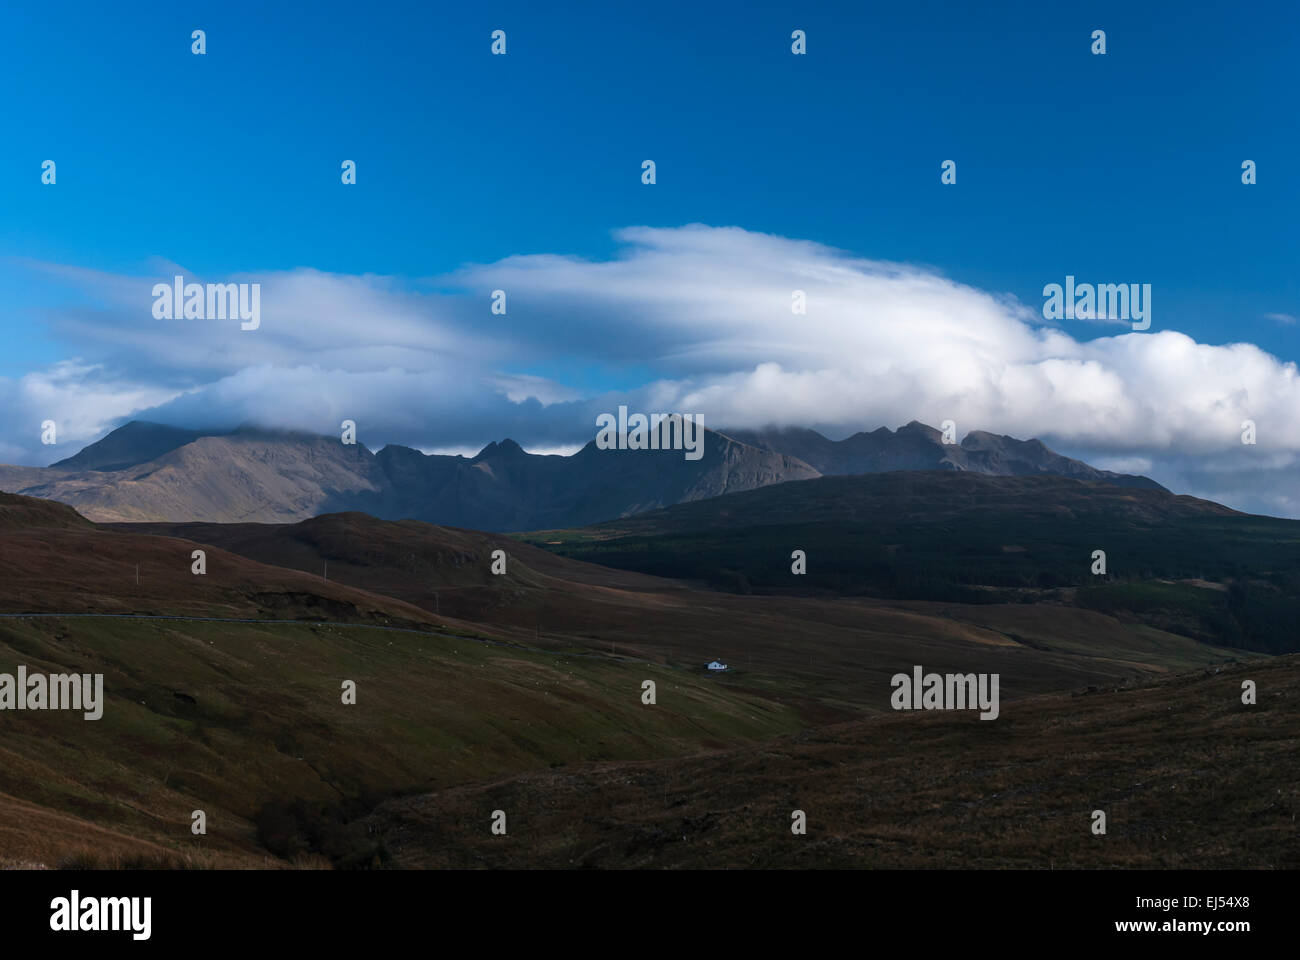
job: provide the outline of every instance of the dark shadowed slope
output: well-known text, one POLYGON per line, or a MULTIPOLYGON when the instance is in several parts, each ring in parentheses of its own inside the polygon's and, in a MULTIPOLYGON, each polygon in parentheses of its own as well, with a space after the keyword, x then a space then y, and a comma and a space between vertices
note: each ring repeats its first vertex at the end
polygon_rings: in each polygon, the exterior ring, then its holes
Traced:
POLYGON ((209 545, 178 538, 115 531, 91 524, 63 504, 0 493, 0 613, 119 614, 187 615, 204 617, 339 620, 400 626, 442 626, 443 620, 412 604, 289 569, 267 565, 209 545), (206 551, 206 574, 193 573, 195 549, 206 551))
POLYGON ((851 477, 829 477, 736 494, 704 503, 683 505, 579 529, 528 534, 527 541, 575 558, 646 573, 694 578, 735 593, 863 595, 897 600, 975 603, 1042 602, 1092 609, 1215 644, 1272 652, 1295 651, 1300 645, 1293 626, 1300 614, 1300 522, 1241 514, 1215 503, 1169 493, 1052 476, 994 477, 962 472, 902 472, 851 477), (806 573, 794 574, 792 556, 797 549, 805 554, 806 573))
POLYGON ((204 436, 206 432, 141 421, 131 421, 98 441, 88 446, 75 455, 52 464, 51 469, 73 472, 88 470, 103 471, 115 471, 146 463, 204 436))
POLYGON ((1294 820, 1300 801, 1293 759, 1300 746, 1300 658, 1293 656, 1171 678, 1136 688, 1040 697, 1007 707, 997 720, 985 722, 964 711, 900 712, 672 762, 590 764, 486 782, 385 804, 365 822, 385 840, 399 867, 708 868, 1075 868, 1300 868, 1300 838, 1294 820), (511 810, 509 843, 481 829, 482 810, 511 810), (1258 704, 1241 704, 1242 680, 1258 684, 1258 704), (791 813, 806 813, 807 835, 793 835, 791 813), (1092 834, 1092 811, 1106 813, 1106 835, 1092 834))
POLYGON ((825 475, 843 475, 908 470, 965 471, 1000 476, 1050 474, 1150 489, 1164 489, 1158 483, 1145 477, 1099 470, 1081 461, 1058 455, 1036 439, 1024 441, 983 431, 972 431, 959 443, 943 444, 941 431, 913 420, 895 432, 883 427, 869 433, 860 432, 840 441, 833 441, 810 429, 723 430, 726 434, 749 445, 798 457, 825 475))
POLYGON ((677 450, 643 451, 599 450, 593 441, 571 457, 530 455, 510 440, 490 445, 474 458, 427 456, 408 448, 387 446, 377 457, 391 483, 383 496, 360 500, 358 509, 387 518, 410 518, 475 529, 511 531, 557 525, 552 519, 567 518, 561 523, 588 523, 679 503, 704 499, 735 491, 819 476, 816 471, 796 459, 751 447, 705 430, 703 456, 693 461, 677 450))

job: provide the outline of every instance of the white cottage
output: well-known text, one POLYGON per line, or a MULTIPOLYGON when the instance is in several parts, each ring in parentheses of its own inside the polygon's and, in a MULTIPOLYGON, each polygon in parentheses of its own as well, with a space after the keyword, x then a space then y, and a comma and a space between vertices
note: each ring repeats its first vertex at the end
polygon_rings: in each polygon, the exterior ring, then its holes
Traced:
POLYGON ((707 669, 711 671, 724 671, 728 668, 726 664, 718 660, 715 660, 707 664, 707 669))

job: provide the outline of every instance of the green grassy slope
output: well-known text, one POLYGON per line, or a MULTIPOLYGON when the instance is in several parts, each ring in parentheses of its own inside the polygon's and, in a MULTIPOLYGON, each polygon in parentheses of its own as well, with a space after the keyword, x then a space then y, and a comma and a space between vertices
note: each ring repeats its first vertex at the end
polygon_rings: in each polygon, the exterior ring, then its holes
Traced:
MULTIPOLYGON (((573 560, 503 537, 344 513, 288 525, 95 526, 55 503, 0 497, 0 613, 57 613, 49 618, 0 618, 0 669, 103 672, 110 701, 101 722, 63 713, 0 712, 0 865, 79 863, 221 866, 375 865, 389 852, 363 816, 384 799, 548 773, 576 763, 647 763, 715 751, 888 709, 888 677, 919 662, 928 670, 1001 673, 1003 705, 1053 691, 1132 685, 1177 669, 1250 657, 1181 633, 1164 600, 1152 606, 1171 630, 1132 620, 1125 609, 847 597, 821 592, 739 595, 573 560), (75 613, 307 620, 307 624, 153 621, 66 616, 75 613), (191 836, 188 816, 197 808, 208 814, 208 836, 191 836), (500 547, 510 554, 508 574, 490 574, 490 553, 500 547), (724 676, 707 676, 700 667, 715 656, 733 664, 724 676), (355 707, 339 702, 344 679, 360 687, 355 707), (190 554, 206 548, 209 572, 194 576, 190 554), (658 683, 658 705, 641 704, 641 682, 658 683)), ((554 797, 570 817, 585 817, 584 806, 561 787, 554 797)), ((1221 597, 1217 586, 1171 584, 1165 587, 1221 597)))
POLYGON ((349 627, 76 620, 0 621, 0 670, 105 673, 106 708, 98 722, 65 712, 0 711, 0 858, 56 863, 102 828, 223 866, 262 856, 254 820, 267 804, 300 800, 340 817, 379 797, 582 760, 671 756, 796 729, 801 725, 794 710, 661 666, 549 654, 456 638, 349 627), (24 831, 23 804, 68 817, 58 834, 24 831), (188 818, 195 808, 208 813, 209 836, 191 837, 188 818), (657 682, 659 706, 641 704, 642 680, 657 682), (341 704, 341 682, 357 682, 357 704, 341 704))
POLYGON ((1300 868, 1300 792, 1293 761, 1300 744, 1300 657, 1292 656, 1174 677, 1135 689, 1046 696, 1005 706, 1000 719, 982 722, 970 713, 939 711, 892 714, 678 761, 593 764, 496 780, 387 803, 365 821, 388 843, 401 867, 798 868, 1300 868), (492 837, 484 826, 493 809, 507 811, 508 836, 492 837), (1258 683, 1258 704, 1241 704, 1241 680, 1258 683), (790 830, 794 809, 806 812, 807 834, 797 837, 790 830), (1107 816, 1105 836, 1092 834, 1092 811, 1101 809, 1107 816))

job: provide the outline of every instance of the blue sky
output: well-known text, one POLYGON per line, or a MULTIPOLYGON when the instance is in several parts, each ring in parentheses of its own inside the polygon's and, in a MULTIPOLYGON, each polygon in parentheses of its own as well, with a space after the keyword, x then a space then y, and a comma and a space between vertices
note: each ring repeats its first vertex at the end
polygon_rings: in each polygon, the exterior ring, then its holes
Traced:
MULTIPOLYGON (((1300 75, 1300 15, 1295 4, 1099 3, 802 3, 514 4, 452 5, 323 2, 311 4, 27 4, 5 9, 0 58, 9 148, 0 154, 0 287, 7 295, 0 376, 11 380, 80 357, 97 378, 130 381, 122 395, 146 401, 150 385, 192 388, 239 372, 168 369, 166 357, 137 360, 84 342, 87 325, 129 323, 93 277, 167 278, 170 263, 204 279, 318 272, 329 277, 386 276, 395 287, 425 294, 470 337, 496 321, 435 300, 452 282, 496 279, 475 266, 549 254, 584 262, 626 256, 618 229, 703 224, 816 243, 866 260, 908 264, 1038 310, 1044 284, 1065 278, 1153 285, 1156 330, 1178 331, 1205 346, 1247 341, 1284 364, 1296 361, 1299 308, 1295 93, 1300 75), (490 32, 507 30, 508 55, 490 56, 490 32), (358 162, 357 186, 339 184, 341 160, 358 162), (807 31, 808 55, 791 56, 790 31, 807 31), (57 186, 40 184, 40 161, 58 162, 57 186), (190 30, 207 31, 207 55, 190 54, 190 30), (957 161, 957 185, 939 184, 940 162, 957 161), (1107 55, 1090 54, 1092 30, 1107 31, 1107 55), (1258 184, 1240 184, 1242 160, 1258 163, 1258 184), (657 162, 657 184, 640 183, 642 160, 657 162)), ((538 307, 535 322, 560 349, 501 349, 497 374, 544 378, 581 397, 740 368, 715 356, 709 369, 646 353, 566 342, 566 324, 538 307)), ((1132 444, 1063 428, 1058 440, 1080 452, 1146 456, 1156 439, 1132 444)), ((1061 327, 1079 343, 1123 330, 1068 320, 1061 327)), ((395 425, 384 439, 439 444, 395 425)), ((639 331, 605 315, 611 342, 639 331)), ((17 458, 26 443, 6 437, 17 458)))

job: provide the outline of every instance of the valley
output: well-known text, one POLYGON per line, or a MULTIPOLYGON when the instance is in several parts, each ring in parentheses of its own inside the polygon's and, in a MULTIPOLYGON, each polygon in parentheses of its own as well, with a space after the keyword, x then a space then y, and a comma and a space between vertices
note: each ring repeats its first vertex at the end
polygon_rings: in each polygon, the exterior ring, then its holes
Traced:
MULTIPOLYGON (((966 602, 867 596, 821 589, 743 594, 564 556, 576 547, 619 542, 603 528, 516 537, 343 512, 285 524, 91 523, 61 503, 0 494, 0 673, 16 669, 104 674, 103 716, 93 723, 64 713, 0 713, 0 858, 11 864, 106 866, 358 868, 493 864, 474 836, 489 797, 527 798, 511 830, 532 830, 550 816, 564 841, 512 853, 499 865, 690 865, 698 854, 659 838, 679 811, 697 825, 723 821, 742 863, 791 866, 778 835, 767 854, 759 851, 766 827, 731 819, 754 806, 724 812, 706 769, 735 769, 743 780, 755 757, 775 750, 774 783, 793 776, 818 795, 817 761, 781 746, 782 738, 852 747, 883 736, 900 751, 933 757, 932 722, 964 729, 961 715, 909 716, 891 710, 891 677, 920 663, 937 672, 997 674, 1002 710, 983 746, 958 733, 961 752, 1010 747, 1046 759, 1022 717, 1076 712, 1082 691, 1109 690, 1122 699, 1210 670, 1267 668, 1261 656, 1092 609, 1050 602, 966 602), (191 835, 190 814, 204 810, 208 833, 191 835), (192 573, 193 550, 206 551, 206 574, 192 573), (509 558, 505 575, 490 572, 496 549, 509 558), (732 665, 713 677, 702 666, 715 657, 732 665), (354 705, 339 697, 344 682, 356 684, 354 705), (593 809, 609 838, 590 834, 593 809), (646 680, 654 683, 654 703, 643 702, 646 680)), ((748 493, 713 502, 719 518, 742 518, 748 493)), ((647 513, 636 531, 669 531, 668 521, 647 513)), ((1286 700, 1263 716, 1269 728, 1290 709, 1286 700)), ((787 483, 774 491, 817 493, 817 486, 787 483)), ((773 786, 746 789, 771 804, 773 786)), ((827 781, 825 803, 844 788, 827 781)), ((926 863, 890 855, 883 864, 926 863)), ((846 853, 825 865, 860 862, 846 853)), ((807 509, 827 509, 818 495, 807 509)))
MULTIPOLYGON (((631 514, 587 525, 508 534, 348 510, 287 519, 330 502, 329 483, 401 510, 388 483, 399 460, 434 485, 440 459, 385 449, 388 464, 328 439, 133 429, 71 459, 52 491, 79 489, 113 520, 97 523, 57 500, 0 493, 0 673, 102 676, 97 719, 63 711, 0 711, 0 864, 99 867, 367 869, 442 866, 703 866, 716 856, 751 866, 1029 866, 1160 865, 1230 855, 1165 829, 1162 844, 1144 842, 1157 807, 1132 807, 1141 826, 1108 846, 1077 846, 1070 832, 1089 776, 1127 797, 1118 743, 1173 771, 1204 764, 1170 739, 1177 728, 1197 742, 1223 723, 1248 732, 1222 757, 1249 768, 1294 743, 1294 656, 1293 622, 1300 523, 1248 516, 1151 485, 1073 474, 998 475, 960 468, 771 480, 742 445, 706 430, 704 441, 742 488, 719 495, 690 461, 607 461, 598 473, 606 499, 576 490, 592 517, 613 510, 636 484, 659 490, 631 514), (922 672, 971 679, 981 710, 898 711, 895 678, 922 672), (278 521, 121 520, 130 502, 203 515, 198 496, 225 517, 231 490, 252 490, 278 521), (1208 677, 1265 677, 1259 710, 1243 713, 1200 701, 1208 677), (1146 723, 1149 702, 1163 704, 1171 736, 1124 733, 1128 722, 1146 723), (493 845, 486 815, 509 808, 512 841, 493 845), (994 812, 999 826, 983 841, 966 811, 994 812), (796 839, 781 822, 805 808, 810 833, 796 839), (1100 545, 1110 556, 1107 576, 1090 574, 1090 553, 1100 545), (957 772, 969 763, 979 772, 977 794, 957 772), (197 810, 207 832, 190 831, 197 810)), ((510 469, 564 471, 563 461, 493 444, 471 468, 509 486, 510 469)), ((1236 831, 1244 864, 1278 865, 1263 845, 1281 806, 1236 831)), ((1257 798, 1230 776, 1220 802, 1245 817, 1257 798)), ((903 429, 904 442, 925 452, 925 431, 903 429)), ((806 450, 826 467, 837 448, 806 450)))

